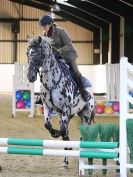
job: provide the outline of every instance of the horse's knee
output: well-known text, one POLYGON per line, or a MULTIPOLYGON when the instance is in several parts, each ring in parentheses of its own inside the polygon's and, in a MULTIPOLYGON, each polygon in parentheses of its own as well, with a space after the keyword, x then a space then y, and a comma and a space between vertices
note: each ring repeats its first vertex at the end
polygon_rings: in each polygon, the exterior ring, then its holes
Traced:
POLYGON ((68 123, 65 119, 63 122, 63 119, 61 125, 60 130, 61 136, 64 137, 67 135, 67 131, 68 123))
POLYGON ((66 129, 64 125, 62 125, 60 129, 60 133, 62 137, 65 137, 66 135, 66 129))

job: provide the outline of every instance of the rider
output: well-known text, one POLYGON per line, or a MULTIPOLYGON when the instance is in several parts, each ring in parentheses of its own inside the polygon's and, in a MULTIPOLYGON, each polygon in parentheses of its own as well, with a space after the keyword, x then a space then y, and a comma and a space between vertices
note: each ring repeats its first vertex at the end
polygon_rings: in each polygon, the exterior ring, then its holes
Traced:
POLYGON ((72 44, 71 38, 70 37, 66 31, 62 28, 57 26, 57 25, 53 23, 53 20, 51 16, 49 15, 42 15, 39 20, 39 24, 42 28, 44 32, 44 35, 53 39, 53 45, 54 50, 59 53, 62 58, 63 59, 71 66, 75 74, 78 86, 81 92, 82 97, 84 101, 87 101, 89 96, 87 91, 85 89, 83 85, 82 77, 80 72, 76 63, 76 59, 78 56, 76 51, 72 44))

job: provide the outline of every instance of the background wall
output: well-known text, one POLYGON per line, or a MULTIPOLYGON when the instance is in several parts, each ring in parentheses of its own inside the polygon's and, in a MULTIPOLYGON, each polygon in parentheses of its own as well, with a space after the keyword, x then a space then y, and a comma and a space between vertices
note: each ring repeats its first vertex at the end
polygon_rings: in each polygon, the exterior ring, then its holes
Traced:
MULTIPOLYGON (((27 63, 26 50, 27 52, 27 37, 34 37, 40 35, 42 35, 42 29, 39 25, 38 23, 40 16, 45 15, 43 14, 48 14, 49 12, 31 7, 27 6, 22 6, 22 4, 19 4, 4 0, 0 0, 0 17, 4 20, 0 22, 0 64, 13 64, 14 62, 27 63), (13 21, 13 19, 20 19, 20 21, 13 21), (14 30, 18 30, 18 32, 14 32, 14 30), (5 20, 8 18, 8 21, 5 20)), ((76 49, 78 53, 78 61, 77 59, 78 64, 93 64, 93 32, 90 31, 86 29, 67 20, 63 19, 58 16, 55 16, 56 21, 54 22, 58 25, 66 30, 70 36, 73 42, 73 44, 76 49)))

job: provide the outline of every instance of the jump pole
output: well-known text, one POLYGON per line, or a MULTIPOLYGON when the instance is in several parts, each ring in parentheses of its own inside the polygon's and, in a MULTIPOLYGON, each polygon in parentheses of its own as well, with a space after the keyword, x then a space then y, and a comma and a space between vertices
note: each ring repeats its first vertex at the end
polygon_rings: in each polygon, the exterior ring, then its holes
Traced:
POLYGON ((78 141, 68 141, 54 140, 50 140, 34 139, 28 139, 12 138, 0 138, 0 145, 14 145, 31 146, 40 146, 57 147, 64 147, 81 148, 96 148, 109 149, 113 149, 118 147, 118 142, 100 142, 78 141))
POLYGON ((52 156, 66 156, 73 157, 90 158, 98 158, 109 159, 113 159, 118 158, 118 153, 116 152, 101 152, 89 151, 85 150, 87 151, 71 150, 58 150, 52 149, 36 148, 27 148, 11 147, 0 147, 0 153, 12 154, 16 154, 31 155, 42 155, 47 156, 45 155, 52 156))

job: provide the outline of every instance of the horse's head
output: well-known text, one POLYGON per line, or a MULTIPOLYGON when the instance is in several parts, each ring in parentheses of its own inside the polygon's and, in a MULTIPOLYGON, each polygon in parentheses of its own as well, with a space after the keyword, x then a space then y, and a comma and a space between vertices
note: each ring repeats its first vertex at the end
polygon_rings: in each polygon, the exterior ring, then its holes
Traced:
POLYGON ((27 77, 30 82, 32 82, 36 81, 37 77, 37 73, 45 60, 45 59, 49 57, 49 52, 50 54, 51 46, 49 42, 48 44, 48 40, 45 40, 47 39, 42 37, 38 36, 40 37, 30 39, 28 43, 27 54, 29 66, 28 71, 27 77))

